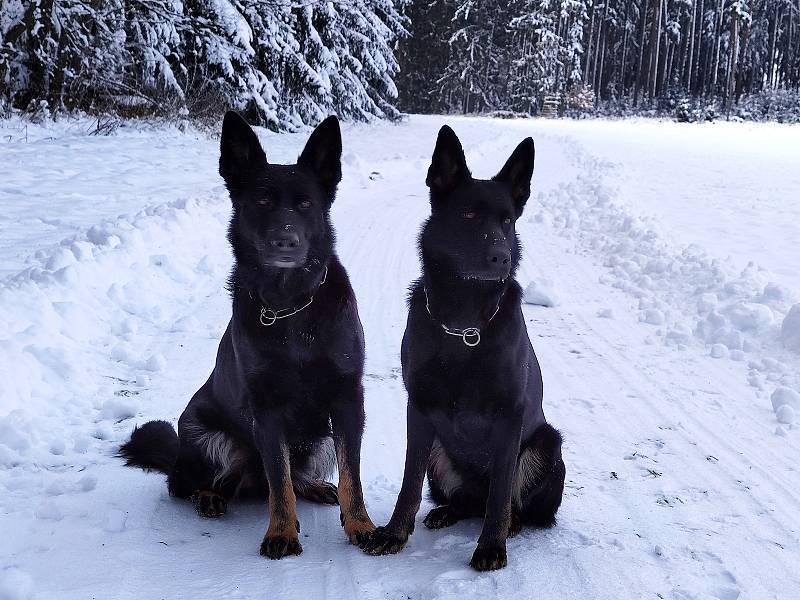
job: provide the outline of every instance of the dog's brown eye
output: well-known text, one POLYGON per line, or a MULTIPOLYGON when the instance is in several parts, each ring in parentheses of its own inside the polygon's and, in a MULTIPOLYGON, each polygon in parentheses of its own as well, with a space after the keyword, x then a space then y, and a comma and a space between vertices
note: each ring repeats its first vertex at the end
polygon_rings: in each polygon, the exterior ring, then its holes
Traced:
POLYGON ((511 223, 511 219, 507 217, 503 221, 504 224, 509 224, 511 223))
POLYGON ((268 199, 264 199, 256 201, 256 204, 263 207, 269 207, 272 205, 272 201, 268 199))
POLYGON ((474 219, 477 215, 478 214, 474 211, 466 211, 461 215, 466 219, 474 219))
POLYGON ((311 206, 311 202, 308 200, 304 200, 299 203, 298 206, 299 209, 304 210, 309 209, 311 206))

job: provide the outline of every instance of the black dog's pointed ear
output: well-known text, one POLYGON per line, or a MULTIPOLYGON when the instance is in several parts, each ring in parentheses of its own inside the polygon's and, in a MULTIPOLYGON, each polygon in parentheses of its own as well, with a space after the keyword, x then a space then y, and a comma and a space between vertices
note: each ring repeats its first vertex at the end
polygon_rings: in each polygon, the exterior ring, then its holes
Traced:
POLYGON ((432 158, 432 161, 427 173, 426 184, 434 193, 445 193, 453 189, 462 182, 471 178, 471 174, 466 164, 463 148, 456 134, 449 126, 445 125, 440 129, 432 158))
POLYGON ((341 169, 342 140, 339 122, 336 116, 329 116, 318 125, 312 133, 298 159, 298 164, 311 170, 326 188, 334 188, 340 181, 342 176, 341 169))
POLYGON ((224 117, 220 145, 219 173, 224 179, 230 191, 237 189, 254 169, 259 166, 267 163, 267 159, 256 134, 244 119, 234 111, 227 111, 224 117))
POLYGON ((517 218, 521 215, 526 202, 530 195, 530 184, 534 168, 535 150, 533 139, 528 137, 519 144, 501 170, 493 179, 495 181, 510 184, 512 196, 516 208, 517 218))

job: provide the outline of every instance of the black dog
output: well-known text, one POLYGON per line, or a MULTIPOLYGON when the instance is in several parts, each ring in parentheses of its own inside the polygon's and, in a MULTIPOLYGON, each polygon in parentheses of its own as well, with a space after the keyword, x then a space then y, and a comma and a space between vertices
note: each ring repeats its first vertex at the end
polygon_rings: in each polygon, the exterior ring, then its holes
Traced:
POLYGON ((542 382, 540 369, 528 336, 520 304, 522 290, 513 278, 521 250, 514 226, 528 198, 534 163, 534 144, 530 137, 522 142, 493 180, 472 179, 460 142, 451 128, 441 128, 426 181, 430 188, 432 212, 420 235, 422 278, 411 286, 409 315, 402 346, 403 377, 408 394, 406 463, 402 486, 393 515, 387 525, 376 529, 364 550, 375 555, 399 552, 413 531, 426 469, 432 498, 437 505, 423 521, 430 528, 447 527, 466 517, 484 517, 483 528, 470 564, 477 570, 499 569, 507 564, 506 539, 518 533, 522 525, 552 526, 561 501, 565 475, 559 432, 546 423, 542 408, 542 382))
POLYGON ((236 113, 228 112, 223 123, 219 169, 234 203, 228 234, 236 262, 229 281, 234 312, 218 349, 215 368, 206 383, 197 391, 180 417, 177 436, 168 422, 153 421, 136 430, 120 452, 127 464, 168 473, 168 490, 175 497, 192 499, 199 514, 213 518, 225 513, 228 500, 238 495, 269 495, 269 525, 260 553, 274 559, 301 552, 296 514, 296 495, 318 502, 341 505, 341 521, 351 543, 363 543, 374 528, 365 509, 359 475, 360 449, 364 420, 362 376, 364 359, 363 333, 350 281, 334 250, 334 235, 328 214, 341 178, 341 137, 337 118, 329 117, 316 128, 295 165, 269 165, 255 133, 236 113), (338 460, 339 487, 326 482, 338 460))

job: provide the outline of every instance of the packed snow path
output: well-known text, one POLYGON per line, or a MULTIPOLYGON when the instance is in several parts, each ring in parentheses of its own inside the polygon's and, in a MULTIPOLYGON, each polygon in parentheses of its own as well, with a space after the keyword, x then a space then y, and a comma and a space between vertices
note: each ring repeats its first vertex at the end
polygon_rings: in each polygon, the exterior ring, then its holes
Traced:
MULTIPOLYGON (((477 519, 432 533, 420 523, 431 503, 423 501, 416 532, 401 555, 370 558, 346 543, 335 508, 298 502, 304 554, 273 563, 257 555, 268 513, 260 503, 234 503, 222 520, 201 520, 187 503, 168 498, 162 476, 126 469, 112 455, 136 423, 161 417, 174 421, 208 373, 230 310, 224 283, 231 260, 224 236, 229 203, 216 173, 216 141, 172 131, 124 131, 102 139, 78 134, 85 123, 32 130, 26 145, 16 124, 7 123, 9 145, 0 146, 0 261, 0 381, 0 598, 366 598, 370 599, 523 598, 791 598, 800 590, 800 490, 798 430, 788 422, 800 407, 800 327, 789 313, 800 291, 784 263, 796 238, 780 238, 800 222, 799 149, 780 158, 792 168, 762 191, 781 210, 749 232, 748 189, 724 188, 731 202, 721 209, 747 239, 740 246, 718 236, 719 214, 698 199, 692 233, 680 232, 669 184, 686 160, 673 124, 641 123, 640 146, 665 144, 657 162, 635 161, 630 123, 616 148, 597 131, 614 133, 616 124, 415 117, 401 125, 345 126, 344 178, 333 212, 340 255, 355 285, 367 339, 366 420, 362 470, 367 506, 375 523, 387 521, 399 490, 405 446, 405 395, 400 377, 399 346, 405 323, 405 288, 417 275, 416 234, 429 209, 424 178, 439 125, 448 121, 460 136, 475 176, 492 176, 524 135, 533 135, 537 149, 534 192, 518 228, 526 248, 518 278, 523 287, 533 282, 550 307, 523 307, 544 377, 546 415, 564 433, 567 488, 556 528, 526 531, 508 543, 509 568, 478 575, 466 566, 481 528, 477 519), (647 172, 653 197, 637 203, 640 175, 647 172)), ((762 140, 797 129, 722 125, 682 127, 724 156, 735 134, 762 140)), ((270 160, 292 161, 307 136, 261 133, 270 160)), ((716 177, 727 168, 732 178, 748 182, 745 164, 707 157, 716 177)), ((698 189, 709 190, 710 181, 694 168, 698 189)), ((749 171, 757 179, 760 160, 749 171)))

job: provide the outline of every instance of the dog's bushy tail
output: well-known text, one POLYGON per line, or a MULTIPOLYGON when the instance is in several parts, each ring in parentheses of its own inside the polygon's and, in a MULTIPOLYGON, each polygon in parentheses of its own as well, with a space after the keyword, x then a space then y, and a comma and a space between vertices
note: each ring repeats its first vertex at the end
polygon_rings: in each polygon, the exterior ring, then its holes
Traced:
POLYGON ((127 466, 139 467, 147 471, 153 470, 168 474, 171 470, 177 459, 179 447, 179 438, 173 426, 166 421, 156 420, 135 428, 129 441, 120 447, 118 455, 124 459, 127 466))

